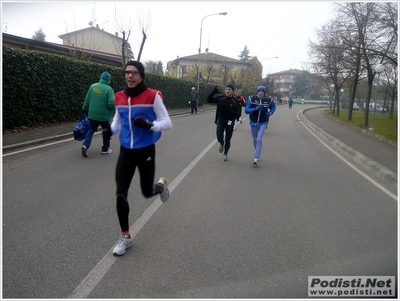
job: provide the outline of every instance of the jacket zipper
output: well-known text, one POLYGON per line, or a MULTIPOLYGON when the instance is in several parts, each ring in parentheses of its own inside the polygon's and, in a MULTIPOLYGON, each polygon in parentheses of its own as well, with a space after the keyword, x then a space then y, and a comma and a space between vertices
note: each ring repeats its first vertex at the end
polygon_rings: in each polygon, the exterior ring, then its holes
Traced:
POLYGON ((128 110, 129 108, 128 119, 131 139, 130 144, 130 148, 133 149, 133 138, 134 138, 131 119, 132 115, 131 114, 131 97, 129 97, 128 100, 128 110))

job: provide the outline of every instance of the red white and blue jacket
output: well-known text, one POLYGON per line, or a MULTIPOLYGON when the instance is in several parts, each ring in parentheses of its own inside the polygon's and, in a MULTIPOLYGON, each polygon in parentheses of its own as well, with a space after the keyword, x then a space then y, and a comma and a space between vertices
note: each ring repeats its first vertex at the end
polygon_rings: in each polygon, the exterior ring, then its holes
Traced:
POLYGON ((115 114, 111 126, 111 130, 113 134, 120 132, 119 137, 121 146, 128 149, 139 149, 153 144, 160 139, 162 131, 172 129, 172 123, 163 101, 161 92, 153 89, 148 88, 144 92, 137 96, 133 97, 128 96, 123 90, 114 94, 115 102, 115 114), (140 116, 151 121, 154 125, 149 129, 141 128, 134 126, 132 120, 140 116))

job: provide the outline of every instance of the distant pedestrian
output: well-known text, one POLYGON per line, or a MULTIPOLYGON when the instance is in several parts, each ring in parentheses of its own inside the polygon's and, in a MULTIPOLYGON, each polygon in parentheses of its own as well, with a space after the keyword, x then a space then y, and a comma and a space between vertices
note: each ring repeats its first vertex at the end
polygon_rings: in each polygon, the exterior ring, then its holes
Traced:
POLYGON ((293 101, 291 98, 291 96, 288 101, 289 109, 292 109, 293 101))
POLYGON ((191 114, 197 114, 198 102, 199 97, 199 93, 196 91, 195 87, 192 87, 191 90, 190 98, 191 110, 191 114))
MULTIPOLYGON (((81 151, 83 157, 88 157, 88 150, 91 144, 93 135, 97 130, 99 125, 101 126, 103 130, 109 128, 110 122, 115 110, 114 101, 114 90, 110 87, 111 75, 106 71, 101 74, 99 82, 91 85, 86 95, 82 110, 88 116, 89 124, 89 128, 85 139, 82 144, 81 151)), ((101 154, 109 154, 113 152, 110 148, 110 138, 103 137, 103 144, 101 154)))
POLYGON ((268 97, 266 88, 263 86, 259 86, 256 91, 256 95, 250 96, 247 102, 246 101, 245 113, 249 115, 250 123, 250 127, 252 138, 253 145, 255 150, 253 162, 254 165, 258 165, 259 159, 261 154, 262 146, 262 141, 265 130, 269 120, 269 117, 275 112, 276 108, 275 104, 272 99, 268 97))
POLYGON ((167 202, 169 195, 166 179, 161 176, 158 182, 154 185, 156 148, 155 144, 160 138, 163 131, 171 129, 172 123, 163 101, 161 92, 147 87, 143 81, 145 75, 143 65, 137 61, 129 61, 125 67, 125 76, 126 86, 125 90, 115 93, 115 99, 116 111, 109 131, 105 131, 102 135, 109 136, 120 132, 119 138, 121 146, 115 172, 116 182, 116 209, 122 233, 117 244, 113 250, 113 255, 122 256, 132 244, 132 239, 129 230, 129 216, 128 191, 137 167, 140 175, 141 192, 147 199, 160 194, 161 202, 167 202))
POLYGON ((231 145, 231 140, 233 132, 233 128, 235 120, 239 118, 241 108, 240 103, 237 99, 233 97, 233 92, 234 88, 231 84, 227 84, 225 88, 225 94, 220 96, 213 96, 219 92, 216 85, 209 95, 206 102, 217 104, 216 112, 215 116, 216 132, 217 139, 219 143, 219 152, 223 154, 223 161, 227 161, 227 155, 231 145))

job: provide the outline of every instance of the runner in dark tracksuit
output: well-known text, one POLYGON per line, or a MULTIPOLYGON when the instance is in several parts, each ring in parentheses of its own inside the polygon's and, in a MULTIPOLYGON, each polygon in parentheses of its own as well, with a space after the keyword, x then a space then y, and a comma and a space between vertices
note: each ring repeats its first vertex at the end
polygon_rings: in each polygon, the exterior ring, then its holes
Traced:
POLYGON ((233 86, 229 83, 225 88, 225 95, 219 96, 214 97, 215 94, 220 93, 217 89, 217 85, 212 91, 207 98, 207 102, 217 104, 215 119, 215 123, 217 124, 216 133, 217 139, 220 144, 219 148, 219 152, 222 153, 223 151, 223 160, 227 162, 227 155, 230 148, 233 131, 235 120, 239 118, 241 114, 241 106, 239 100, 233 97, 233 86), (225 142, 224 139, 224 131, 225 133, 225 142))

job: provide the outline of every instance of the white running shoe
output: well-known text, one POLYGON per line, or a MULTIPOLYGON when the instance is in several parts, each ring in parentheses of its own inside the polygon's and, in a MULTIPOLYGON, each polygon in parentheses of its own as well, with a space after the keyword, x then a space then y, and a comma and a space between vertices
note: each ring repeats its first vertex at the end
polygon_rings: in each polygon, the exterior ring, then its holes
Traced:
POLYGON ((83 145, 81 148, 83 158, 84 157, 88 157, 88 154, 87 147, 83 145))
POLYGON ((259 158, 258 160, 258 158, 254 158, 253 165, 258 165, 259 158))
POLYGON ((133 239, 129 237, 126 235, 121 235, 117 244, 114 248, 113 250, 113 254, 117 256, 121 256, 125 254, 126 250, 127 249, 131 247, 133 243, 133 239))
POLYGON ((164 189, 163 190, 160 194, 160 198, 163 203, 167 202, 169 198, 169 191, 167 187, 167 182, 165 178, 164 177, 160 177, 158 184, 159 184, 163 185, 164 189))
POLYGON ((223 155, 223 161, 227 161, 227 155, 223 155))
POLYGON ((106 151, 102 151, 102 154, 110 154, 113 152, 111 151, 113 150, 109 149, 106 151))

